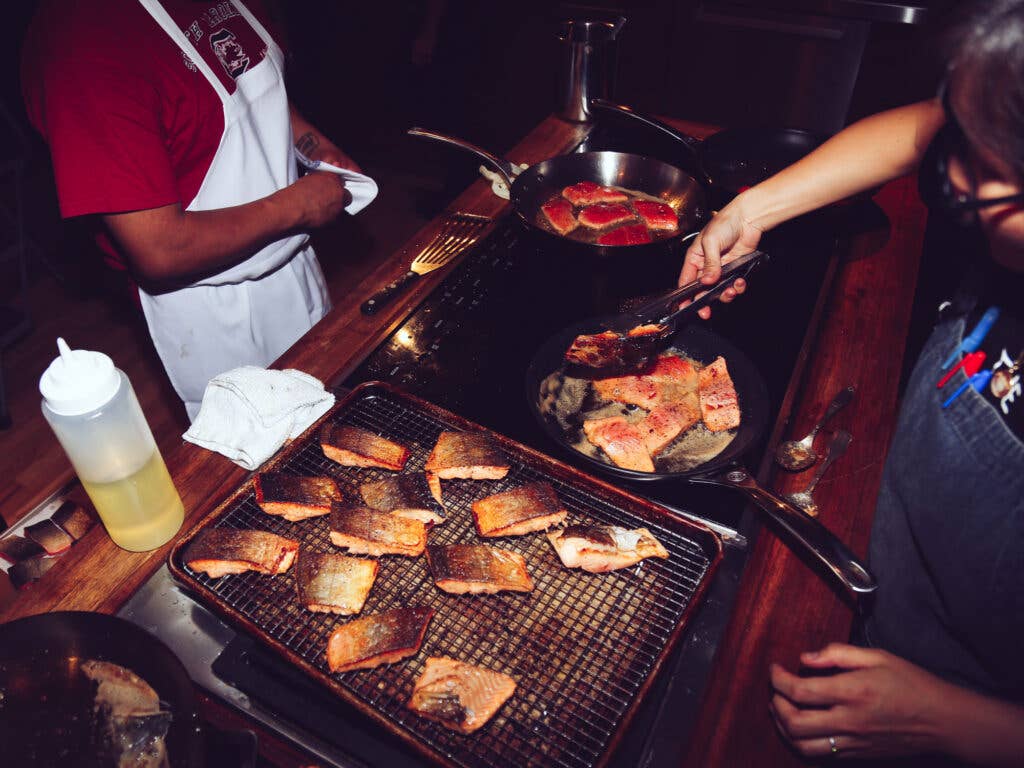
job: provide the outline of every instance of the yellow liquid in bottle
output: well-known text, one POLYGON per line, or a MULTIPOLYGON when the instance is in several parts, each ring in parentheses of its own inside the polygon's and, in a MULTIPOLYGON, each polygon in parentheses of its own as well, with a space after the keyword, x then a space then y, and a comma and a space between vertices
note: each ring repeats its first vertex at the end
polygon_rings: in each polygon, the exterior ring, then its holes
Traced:
POLYGON ((159 451, 155 451, 150 459, 136 472, 120 480, 106 483, 94 483, 82 480, 83 485, 94 505, 110 537, 119 547, 131 551, 147 551, 157 548, 171 539, 180 528, 184 518, 184 508, 159 451))

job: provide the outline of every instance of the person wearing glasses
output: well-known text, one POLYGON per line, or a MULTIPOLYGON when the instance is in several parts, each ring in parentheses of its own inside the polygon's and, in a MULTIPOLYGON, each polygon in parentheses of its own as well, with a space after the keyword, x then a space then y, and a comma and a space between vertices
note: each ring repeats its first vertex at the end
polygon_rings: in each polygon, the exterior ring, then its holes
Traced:
MULTIPOLYGON (((803 676, 773 664, 771 710, 782 735, 804 756, 864 758, 923 755, 923 764, 1024 765, 1024 584, 1024 410, 1020 374, 1024 335, 1024 0, 971 2, 954 31, 946 78, 937 98, 874 115, 849 126, 799 162, 736 197, 711 220, 687 252, 679 283, 719 280, 721 263, 755 249, 763 233, 795 217, 917 170, 921 195, 933 213, 973 228, 982 234, 980 252, 960 257, 972 263, 971 278, 947 306, 918 359, 904 396, 877 503, 869 550, 870 566, 879 583, 875 601, 861 631, 863 645, 834 644, 802 654, 803 676), (936 384, 974 347, 986 360, 959 398, 949 395, 969 380, 959 371, 941 391, 936 384)), ((729 302, 748 287, 738 280, 722 297, 729 302)))

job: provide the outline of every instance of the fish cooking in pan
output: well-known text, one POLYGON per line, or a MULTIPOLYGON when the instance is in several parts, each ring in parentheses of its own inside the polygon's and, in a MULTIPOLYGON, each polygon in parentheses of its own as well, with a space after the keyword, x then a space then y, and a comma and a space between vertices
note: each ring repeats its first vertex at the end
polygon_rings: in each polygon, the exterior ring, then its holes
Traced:
POLYGON ((386 554, 417 556, 423 552, 426 542, 426 526, 420 521, 374 510, 367 507, 335 503, 328 519, 331 540, 335 545, 347 548, 351 554, 367 554, 375 557, 386 554))
POLYGON ((378 467, 391 470, 399 471, 403 468, 411 453, 410 449, 402 445, 360 428, 328 422, 323 426, 320 436, 321 447, 325 455, 332 460, 345 466, 364 467, 378 467))
POLYGON ((478 533, 484 537, 514 536, 547 529, 564 521, 567 512, 551 485, 545 482, 535 482, 477 500, 471 505, 478 533))
POLYGON ((561 198, 553 198, 541 206, 541 211, 551 226, 561 235, 565 235, 576 229, 579 224, 574 214, 573 206, 568 200, 561 198))
POLYGON ((686 394, 696 392, 698 388, 698 373, 691 362, 674 355, 662 355, 636 374, 596 379, 593 382, 594 389, 602 399, 634 405, 649 410, 657 406, 681 400, 686 394))
POLYGON ((642 224, 626 224, 599 235, 596 242, 600 245, 617 246, 646 244, 652 242, 653 239, 648 228, 642 224))
POLYGON ((574 185, 566 187, 562 190, 562 197, 569 201, 573 206, 585 206, 600 203, 620 203, 628 200, 628 195, 622 191, 611 187, 603 186, 591 181, 582 181, 574 185))
POLYGON ((485 432, 458 432, 444 431, 440 435, 425 465, 426 471, 442 479, 500 479, 508 473, 510 466, 507 459, 485 432))
POLYGON ((652 456, 657 456, 681 434, 685 432, 702 419, 698 395, 690 391, 679 401, 656 406, 648 414, 638 425, 646 448, 652 456))
POLYGON ((360 669, 372 669, 384 664, 391 664, 418 653, 422 644, 429 624, 434 614, 431 608, 419 606, 411 608, 400 608, 360 618, 338 626, 329 637, 326 654, 329 667, 333 674, 360 669))
POLYGON ((442 590, 453 594, 480 593, 492 594, 501 591, 530 592, 533 588, 533 583, 527 571, 524 558, 515 552, 485 545, 457 544, 446 546, 427 546, 428 564, 436 585, 442 590))
POLYGON ((360 493, 367 506, 378 511, 392 513, 399 516, 420 520, 425 523, 441 524, 445 521, 444 509, 436 498, 425 473, 407 473, 387 477, 381 480, 364 483, 360 486, 360 493))
POLYGON ((343 497, 336 481, 329 477, 303 477, 277 472, 257 473, 254 483, 256 501, 263 511, 272 515, 277 515, 293 522, 330 513, 332 501, 341 501, 343 497))
POLYGON ((206 573, 213 578, 254 570, 266 574, 278 574, 286 572, 291 566, 299 549, 298 542, 269 532, 256 530, 240 530, 224 528, 208 528, 199 532, 185 550, 182 560, 190 569, 206 573))
POLYGON ((634 212, 627 206, 620 203, 600 203, 583 208, 579 213, 577 217, 579 224, 591 229, 602 229, 635 219, 634 212))
POLYGON ((431 657, 426 660, 424 671, 416 681, 412 695, 407 705, 412 710, 463 734, 470 734, 485 724, 515 692, 516 684, 514 679, 504 674, 449 658, 441 657, 431 657))
POLYGON ((564 355, 566 363, 591 368, 616 367, 625 368, 636 367, 647 362, 651 351, 671 333, 671 329, 666 325, 658 324, 644 324, 631 329, 623 335, 610 330, 595 334, 585 334, 576 336, 564 355))
POLYGON ((676 231, 678 227, 678 217, 674 209, 665 203, 656 201, 638 199, 633 201, 633 207, 647 229, 654 230, 676 231))
POLYGON ((601 525, 573 525, 561 530, 549 532, 547 535, 563 564, 569 568, 577 568, 594 573, 602 573, 631 566, 649 557, 668 558, 670 554, 645 527, 631 530, 617 526, 601 525))
POLYGON ((361 611, 377 575, 379 565, 376 560, 349 557, 339 553, 321 553, 302 549, 298 556, 295 573, 297 590, 299 602, 310 611, 352 615, 361 611))
POLYGON ((727 369, 726 362, 722 357, 718 357, 714 362, 701 370, 699 376, 700 405, 704 422, 709 430, 717 432, 735 428, 740 425, 740 412, 735 388, 727 369))
POLYGON ((621 416, 613 416, 604 418, 584 420, 583 429, 588 441, 601 449, 617 466, 627 469, 644 472, 653 472, 655 468, 650 453, 645 444, 645 436, 638 425, 621 416))

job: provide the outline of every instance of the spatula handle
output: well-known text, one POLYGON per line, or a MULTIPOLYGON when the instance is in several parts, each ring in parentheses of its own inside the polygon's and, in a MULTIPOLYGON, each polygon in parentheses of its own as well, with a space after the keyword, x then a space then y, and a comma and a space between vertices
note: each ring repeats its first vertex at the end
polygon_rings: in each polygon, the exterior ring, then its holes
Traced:
POLYGON ((365 315, 373 315, 378 311, 409 283, 420 275, 410 270, 402 276, 386 286, 361 305, 361 312, 365 315))

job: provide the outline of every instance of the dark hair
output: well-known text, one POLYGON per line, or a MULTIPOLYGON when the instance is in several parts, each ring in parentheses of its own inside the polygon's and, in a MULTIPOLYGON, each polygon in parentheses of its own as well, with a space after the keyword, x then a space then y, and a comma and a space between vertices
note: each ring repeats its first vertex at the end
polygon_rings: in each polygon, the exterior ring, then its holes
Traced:
POLYGON ((997 155, 1020 179, 1024 179, 1024 0, 983 0, 966 4, 951 31, 951 46, 947 79, 956 96, 957 118, 970 139, 997 155))

